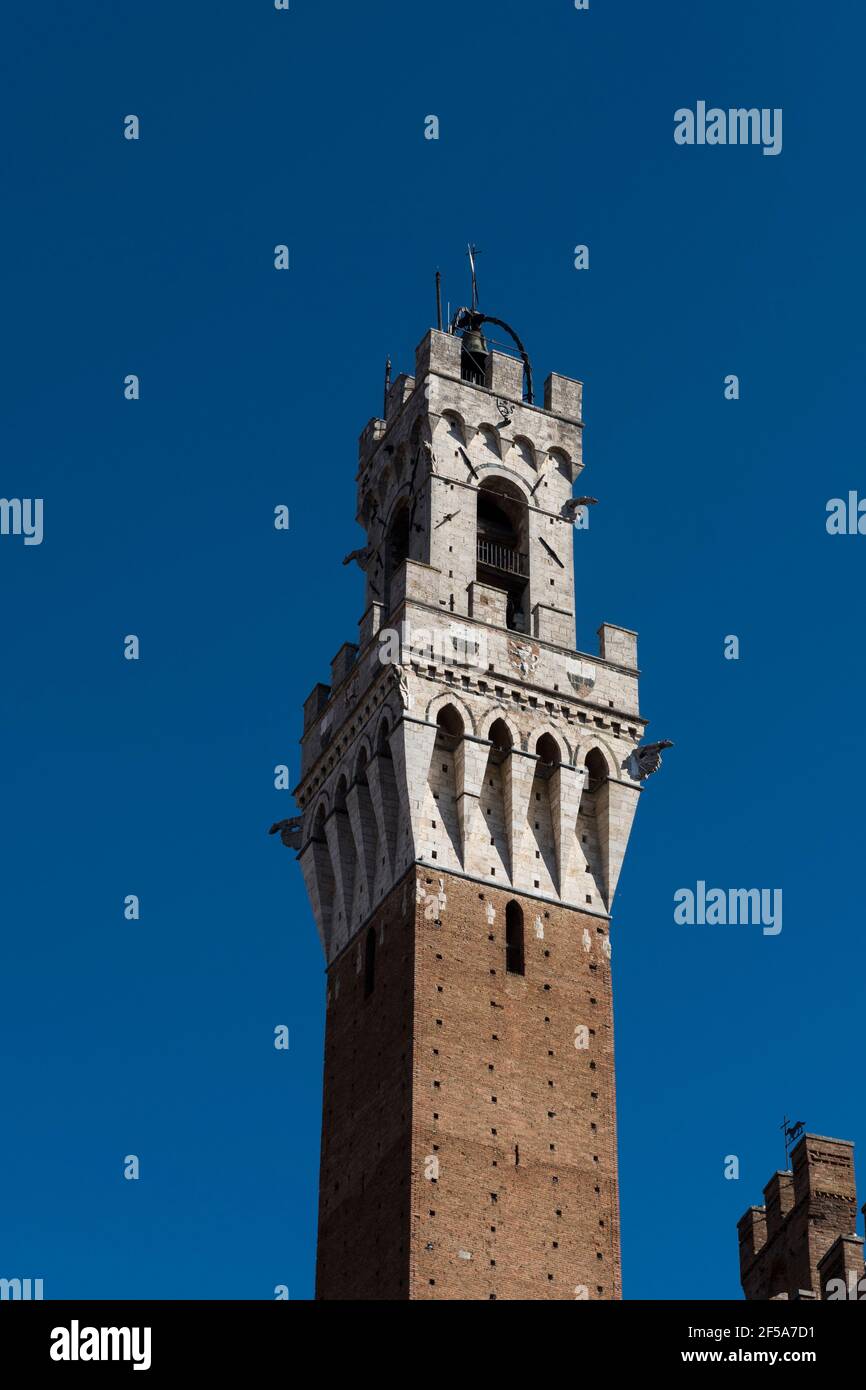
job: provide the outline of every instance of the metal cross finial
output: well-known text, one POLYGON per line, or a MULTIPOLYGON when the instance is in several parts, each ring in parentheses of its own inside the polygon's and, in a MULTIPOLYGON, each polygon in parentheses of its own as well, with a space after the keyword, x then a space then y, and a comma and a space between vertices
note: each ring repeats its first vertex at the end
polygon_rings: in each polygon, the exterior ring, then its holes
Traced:
POLYGON ((478 305, 478 293, 475 257, 479 254, 478 249, 473 243, 469 243, 467 252, 470 263, 472 282, 472 309, 477 311, 478 305))

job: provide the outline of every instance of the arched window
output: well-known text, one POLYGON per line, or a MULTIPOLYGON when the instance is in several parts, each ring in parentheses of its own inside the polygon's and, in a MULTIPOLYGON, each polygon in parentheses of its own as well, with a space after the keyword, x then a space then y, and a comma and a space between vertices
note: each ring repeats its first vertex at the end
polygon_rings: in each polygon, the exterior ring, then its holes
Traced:
POLYGON ((553 771, 561 763, 560 751, 555 739, 548 733, 543 733, 536 742, 536 753, 540 763, 539 771, 543 773, 553 771))
POLYGON ((528 550, 528 522, 525 498, 516 485, 505 479, 495 477, 483 480, 477 495, 477 562, 476 577, 478 581, 506 592, 506 626, 513 630, 528 632, 529 626, 526 604, 529 569, 528 550))
POLYGON ((327 844, 326 832, 324 827, 326 818, 326 810, 324 802, 321 802, 318 808, 312 828, 311 839, 318 844, 327 844))
POLYGON ((489 739, 496 749, 504 753, 508 753, 513 745, 512 735, 506 723, 501 718, 497 718, 491 726, 489 733, 489 739))
POLYGON ((479 433, 480 441, 483 447, 494 459, 499 460, 501 456, 499 437, 496 430, 490 425, 482 424, 479 429, 479 433))
POLYGON ((516 461, 522 463, 535 470, 536 466, 535 455, 532 443, 525 437, 519 436, 514 439, 513 449, 516 461))
POLYGON ((364 998, 368 997, 373 993, 375 981, 376 936, 375 929, 371 927, 368 931, 365 944, 364 983, 364 998))
POLYGON ((523 913, 519 904, 512 899, 506 906, 506 972, 523 976, 525 972, 524 959, 524 934, 523 913))
POLYGON ((449 437, 460 445, 465 444, 466 435, 462 420, 455 412, 445 411, 443 415, 449 437))
POLYGON ((491 726, 488 736, 491 743, 490 757, 495 765, 501 765, 511 752, 513 744, 512 734, 503 719, 496 719, 491 726))
POLYGON ((355 782, 359 785, 364 787, 368 786, 367 771, 367 767, 368 759, 366 749, 362 747, 357 758, 355 770, 355 782))
POLYGON ((607 764, 603 755, 598 749, 592 749, 585 758, 585 765, 587 772, 585 785, 588 792, 594 793, 609 776, 607 764))
POLYGON ((389 725, 387 719, 384 719, 379 729, 376 750, 377 754, 390 760, 392 757, 389 740, 389 725))
POLYGON ((436 747, 453 750, 464 735, 464 722, 459 712, 454 705, 449 704, 440 709, 436 717, 437 730, 436 747))
POLYGON ((571 461, 566 453, 558 448, 550 449, 550 457, 552 462, 561 475, 571 482, 574 480, 574 470, 571 461))
POLYGON ((402 503, 398 509, 389 528, 385 550, 385 612, 390 613, 392 600, 391 595, 392 586, 395 575, 408 558, 410 537, 408 504, 402 503))

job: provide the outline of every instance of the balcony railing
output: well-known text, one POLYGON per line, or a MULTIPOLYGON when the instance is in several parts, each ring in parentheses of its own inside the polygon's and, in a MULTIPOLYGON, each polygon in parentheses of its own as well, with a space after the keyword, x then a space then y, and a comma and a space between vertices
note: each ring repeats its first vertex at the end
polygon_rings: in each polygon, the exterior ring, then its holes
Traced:
POLYGON ((493 541, 478 536, 477 541, 477 561, 481 565, 507 573, 522 576, 528 575, 528 556, 512 547, 493 541))

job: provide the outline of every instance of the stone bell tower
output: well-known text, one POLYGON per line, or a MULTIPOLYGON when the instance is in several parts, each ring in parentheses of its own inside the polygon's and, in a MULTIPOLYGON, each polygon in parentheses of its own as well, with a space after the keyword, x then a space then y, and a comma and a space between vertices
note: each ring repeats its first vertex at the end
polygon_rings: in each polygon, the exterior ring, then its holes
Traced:
POLYGON ((317 1282, 320 1299, 615 1299, 621 1297, 609 915, 642 783, 658 765, 660 744, 638 747, 645 723, 639 715, 636 635, 605 622, 597 654, 576 653, 573 532, 585 524, 590 502, 571 497, 582 467, 582 384, 552 373, 534 403, 530 360, 489 346, 490 324, 512 331, 474 309, 459 311, 449 331, 428 331, 417 349, 415 374, 388 383, 384 418, 372 418, 360 437, 356 514, 367 543, 352 555, 366 575, 366 600, 357 642, 343 645, 333 660, 330 685, 316 685, 305 704, 299 816, 273 827, 298 856, 327 962, 327 1008, 317 1282))

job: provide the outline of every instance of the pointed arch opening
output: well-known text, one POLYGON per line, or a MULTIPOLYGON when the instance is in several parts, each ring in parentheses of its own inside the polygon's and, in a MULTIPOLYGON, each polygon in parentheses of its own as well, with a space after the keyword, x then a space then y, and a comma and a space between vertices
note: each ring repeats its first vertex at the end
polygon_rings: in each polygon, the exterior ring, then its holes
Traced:
POLYGON ((382 722, 379 728, 377 739, 376 750, 377 755, 385 758, 391 760, 392 756, 389 739, 390 729, 387 717, 382 722))
POLYGON ((366 747, 362 746, 358 755, 355 767, 355 782, 362 787, 368 787, 368 782, 367 774, 368 756, 366 747))
POLYGON ((385 545, 385 589, 384 602, 387 614, 391 612, 394 578, 409 556, 410 528, 410 513, 407 501, 403 501, 398 507, 390 523, 385 545))
POLYGON ((609 772, 606 760, 600 750, 596 748, 589 751, 584 761, 586 772, 585 787, 590 794, 594 794, 609 777, 609 772))
POLYGON ((460 817, 457 796, 458 772, 463 754, 464 719, 454 704, 446 704, 435 716, 436 729, 427 776, 427 784, 421 817, 425 832, 429 832, 429 841, 421 849, 422 855, 436 861, 441 868, 462 868, 462 841, 460 817))
POLYGON ((305 870, 305 878, 309 873, 319 905, 324 942, 327 950, 330 945, 335 927, 334 908, 336 897, 336 881, 325 828, 328 812, 324 798, 316 810, 311 832, 309 849, 311 860, 305 870))
POLYGON ((534 750, 535 756, 527 819, 533 855, 533 886, 545 894, 559 892, 558 878, 556 820, 557 799, 555 795, 556 785, 553 778, 561 763, 560 747, 551 733, 543 732, 535 739, 534 750))
POLYGON ((457 412, 446 410, 443 414, 443 421, 449 438, 454 442, 455 446, 463 446, 466 442, 466 430, 462 419, 457 412))
POLYGON ((325 802, 321 801, 316 812, 312 827, 311 836, 311 840, 316 843, 326 845, 327 843, 325 828, 324 829, 327 812, 325 802))
POLYGON ((533 470, 537 470, 537 465, 534 446, 530 440, 524 436, 516 436, 513 443, 513 449, 514 455, 517 461, 527 466, 533 470))
POLYGON ((459 712, 453 704, 447 704, 439 711, 436 717, 437 730, 436 741, 436 746, 452 752, 464 735, 464 722, 459 712))
POLYGON ((547 781, 562 761, 559 746, 551 734, 545 732, 537 739, 535 750, 538 760, 536 771, 536 775, 547 781))
POLYGON ((552 448, 549 455, 554 466, 561 475, 571 483, 574 479, 574 470, 572 462, 568 455, 564 450, 557 448, 552 448))
POLYGON ((497 717, 491 724, 488 732, 489 748, 478 800, 479 817, 483 817, 476 850, 485 873, 494 878, 510 878, 512 873, 510 819, 510 806, 507 789, 510 785, 508 760, 513 746, 513 735, 504 719, 497 717))
POLYGON ((511 732, 504 720, 500 718, 495 720, 490 729, 489 734, 491 745, 490 757, 495 764, 501 764, 507 757, 513 748, 513 740, 511 732))
POLYGON ((341 776, 336 789, 334 797, 334 811, 347 815, 347 806, 346 801, 348 786, 346 776, 341 776))
POLYGON ((478 440, 486 454, 497 460, 501 458, 502 452, 498 433, 494 426, 487 424, 481 424, 478 430, 478 440))
POLYGON ((506 591, 506 626, 515 631, 528 632, 527 592, 529 573, 528 538, 528 513, 525 499, 519 488, 507 479, 492 477, 482 481, 477 494, 477 557, 476 577, 479 582, 506 591))
POLYGON ((390 712, 381 719, 376 736, 375 751, 365 769, 371 790, 372 813, 376 823, 374 890, 372 902, 376 902, 390 882, 396 858, 400 827, 400 804, 390 739, 392 733, 390 712))

